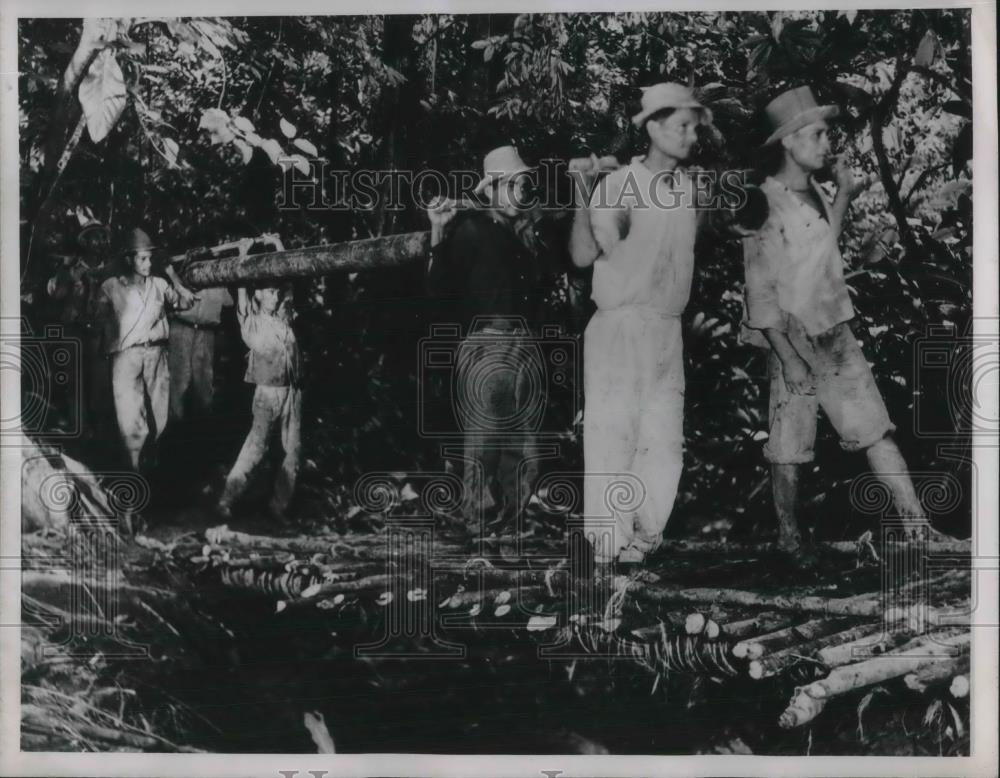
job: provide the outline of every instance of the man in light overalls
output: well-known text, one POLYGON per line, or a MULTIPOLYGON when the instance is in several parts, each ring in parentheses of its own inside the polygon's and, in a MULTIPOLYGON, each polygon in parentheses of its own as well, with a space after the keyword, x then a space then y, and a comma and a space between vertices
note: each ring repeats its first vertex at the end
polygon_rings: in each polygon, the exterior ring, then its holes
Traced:
POLYGON ((682 467, 684 379, 681 319, 690 294, 697 227, 694 179, 679 168, 697 140, 698 125, 711 123, 712 115, 682 84, 662 83, 646 89, 633 123, 649 135, 648 153, 608 175, 595 189, 587 209, 581 209, 571 245, 574 261, 581 268, 593 263, 593 299, 598 307, 585 332, 584 353, 585 410, 584 423, 584 530, 594 547, 595 561, 602 565, 614 562, 638 562, 658 546, 675 499, 682 467), (628 475, 626 504, 614 505, 615 481, 619 475, 628 475), (589 216, 593 244, 582 225, 589 216))

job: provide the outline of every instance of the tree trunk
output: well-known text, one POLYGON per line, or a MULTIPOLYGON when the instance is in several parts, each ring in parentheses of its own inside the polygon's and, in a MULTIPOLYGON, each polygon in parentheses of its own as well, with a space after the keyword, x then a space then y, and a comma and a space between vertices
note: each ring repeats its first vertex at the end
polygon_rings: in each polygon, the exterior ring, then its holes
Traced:
POLYGON ((208 287, 274 281, 287 278, 320 276, 338 272, 350 272, 400 266, 427 258, 429 250, 429 232, 414 232, 316 247, 253 255, 242 258, 234 257, 194 262, 181 270, 182 279, 189 288, 196 289, 208 287))

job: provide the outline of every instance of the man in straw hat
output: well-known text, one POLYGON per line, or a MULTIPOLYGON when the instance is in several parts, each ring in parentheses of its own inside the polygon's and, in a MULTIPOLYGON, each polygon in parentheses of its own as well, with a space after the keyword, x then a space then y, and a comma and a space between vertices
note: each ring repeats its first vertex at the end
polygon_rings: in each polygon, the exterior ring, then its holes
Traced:
POLYGON ((510 530, 527 502, 538 469, 535 451, 537 410, 545 401, 546 387, 530 380, 532 375, 545 375, 530 337, 542 315, 542 305, 551 287, 548 278, 549 247, 538 239, 529 216, 533 168, 525 163, 514 146, 507 145, 491 150, 484 158, 483 175, 474 192, 488 201, 485 207, 464 208, 457 216, 456 202, 440 199, 430 206, 432 256, 427 281, 431 295, 454 298, 465 335, 456 353, 456 384, 450 400, 464 439, 464 512, 468 520, 484 517, 499 531, 510 530))
POLYGON ((648 138, 648 152, 608 175, 595 189, 586 208, 579 209, 570 250, 578 267, 593 265, 592 297, 598 308, 585 331, 584 352, 585 413, 584 418, 584 532, 592 544, 599 573, 612 562, 637 563, 659 545, 676 496, 682 467, 684 379, 681 317, 690 296, 699 213, 695 209, 695 180, 681 168, 696 142, 698 126, 712 122, 711 111, 698 102, 689 88, 676 83, 661 83, 643 90, 640 112, 631 120, 648 138), (624 476, 633 482, 628 504, 615 504, 616 480, 624 476), (582 228, 589 218, 590 230, 582 228))
POLYGON ((779 546, 806 564, 810 558, 802 553, 796 514, 799 464, 813 461, 817 408, 822 407, 837 432, 846 451, 865 451, 871 467, 891 490, 898 512, 913 530, 935 537, 917 497, 904 460, 891 435, 894 428, 869 366, 848 323, 856 316, 844 278, 838 238, 849 202, 860 188, 846 164, 837 159, 835 171, 837 195, 831 204, 815 181, 813 175, 832 160, 827 121, 839 114, 836 105, 818 105, 809 87, 798 87, 780 94, 764 108, 771 131, 764 146, 780 145, 782 155, 779 170, 762 185, 770 206, 770 218, 758 233, 744 239, 746 284, 743 340, 769 350, 769 437, 763 451, 771 465, 773 496, 779 523, 779 546))
POLYGON ((107 328, 105 346, 111 361, 112 390, 118 424, 131 466, 139 472, 144 454, 162 433, 167 422, 169 393, 169 368, 167 359, 168 325, 166 315, 166 307, 185 308, 198 298, 183 299, 165 279, 152 276, 152 254, 155 247, 149 235, 137 227, 125 236, 121 253, 125 268, 121 274, 107 279, 101 286, 98 304, 107 328))

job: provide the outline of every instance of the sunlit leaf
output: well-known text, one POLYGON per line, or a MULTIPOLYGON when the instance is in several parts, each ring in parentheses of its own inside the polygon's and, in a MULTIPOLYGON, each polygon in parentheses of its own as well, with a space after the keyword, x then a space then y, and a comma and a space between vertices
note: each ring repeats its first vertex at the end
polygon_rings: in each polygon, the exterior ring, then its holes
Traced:
POLYGON ((105 138, 120 117, 126 105, 127 91, 122 71, 111 49, 106 48, 100 52, 81 81, 78 92, 80 102, 86 121, 88 132, 92 141, 98 143, 105 138))
POLYGON ((302 138, 297 138, 293 140, 293 145, 309 155, 314 157, 318 156, 318 151, 312 143, 302 138))

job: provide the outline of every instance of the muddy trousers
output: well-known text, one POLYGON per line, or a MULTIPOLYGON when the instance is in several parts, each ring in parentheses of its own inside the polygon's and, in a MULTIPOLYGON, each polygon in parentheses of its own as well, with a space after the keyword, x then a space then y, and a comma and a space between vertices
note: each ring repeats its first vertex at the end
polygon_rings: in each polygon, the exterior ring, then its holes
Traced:
POLYGON ((302 393, 299 387, 258 385, 254 393, 252 426, 235 463, 227 478, 219 503, 220 507, 227 509, 242 495, 254 471, 263 460, 275 435, 279 435, 284 455, 276 477, 270 508, 273 515, 283 515, 287 509, 293 495, 298 471, 301 449, 301 411, 302 393))
POLYGON ((141 458, 148 445, 153 444, 162 433, 167 422, 169 394, 169 370, 166 345, 161 343, 132 346, 112 355, 112 382, 115 410, 121 435, 132 467, 139 471, 141 458))
POLYGON ((683 415, 684 393, 683 351, 680 319, 646 308, 632 306, 596 312, 586 330, 584 346, 585 412, 584 417, 584 532, 592 544, 597 562, 611 562, 626 546, 634 546, 643 554, 658 547, 677 494, 683 456, 683 415))

